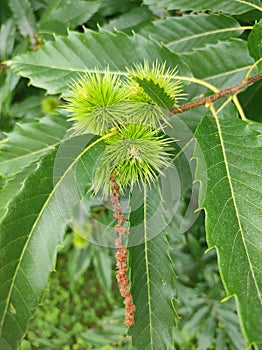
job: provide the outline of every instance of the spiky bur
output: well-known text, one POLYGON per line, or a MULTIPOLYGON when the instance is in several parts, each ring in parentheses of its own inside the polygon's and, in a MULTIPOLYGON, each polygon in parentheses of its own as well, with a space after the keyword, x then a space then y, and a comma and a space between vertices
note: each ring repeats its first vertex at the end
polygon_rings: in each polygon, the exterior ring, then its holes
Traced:
POLYGON ((134 317, 135 307, 131 293, 129 289, 129 281, 127 275, 127 250, 122 241, 123 235, 129 235, 130 233, 128 229, 124 224, 128 219, 122 214, 122 210, 120 202, 120 192, 119 194, 120 187, 117 182, 115 177, 110 176, 111 187, 110 200, 112 204, 113 208, 113 215, 117 223, 115 226, 115 230, 118 236, 115 242, 116 247, 117 251, 115 255, 116 259, 116 267, 117 269, 116 276, 120 289, 120 293, 124 300, 125 307, 126 311, 125 316, 125 322, 127 326, 134 326, 134 317))
POLYGON ((183 98, 181 82, 175 78, 177 71, 176 69, 166 68, 166 64, 161 64, 157 62, 153 63, 151 67, 146 60, 143 64, 136 64, 133 69, 127 69, 128 75, 127 85, 129 89, 131 89, 133 93, 131 97, 133 104, 129 112, 132 114, 132 123, 139 123, 150 126, 152 129, 162 128, 163 122, 168 125, 169 109, 178 105, 178 101, 183 98))
POLYGON ((119 174, 118 178, 118 182, 122 191, 129 186, 132 187, 134 183, 139 181, 151 185, 155 182, 159 174, 162 174, 162 170, 170 165, 170 160, 169 153, 171 140, 163 136, 159 136, 159 132, 145 125, 132 124, 128 124, 118 130, 118 132, 107 141, 107 145, 105 151, 100 159, 94 176, 93 189, 96 194, 101 190, 104 197, 108 196, 109 188, 108 179, 112 176, 119 174))
POLYGON ((130 99, 131 89, 127 88, 124 89, 119 77, 117 74, 113 74, 107 69, 103 72, 96 70, 93 72, 89 72, 83 77, 73 83, 69 92, 65 99, 67 102, 65 109, 69 111, 71 115, 70 120, 75 122, 74 125, 74 129, 79 133, 90 133, 99 135, 103 135, 108 132, 108 130, 117 125, 122 125, 126 122, 125 115, 128 115, 128 103, 130 99))

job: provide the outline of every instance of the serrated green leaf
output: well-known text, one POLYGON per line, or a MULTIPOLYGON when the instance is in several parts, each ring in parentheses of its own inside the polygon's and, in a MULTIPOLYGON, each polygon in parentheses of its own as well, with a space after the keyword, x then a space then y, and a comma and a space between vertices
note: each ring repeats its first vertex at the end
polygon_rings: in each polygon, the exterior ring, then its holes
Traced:
POLYGON ((37 32, 36 29, 36 21, 30 2, 27 0, 9 0, 8 4, 11 10, 16 21, 20 31, 23 36, 32 35, 37 32))
POLYGON ((26 329, 26 321, 31 317, 33 312, 40 300, 42 294, 47 285, 48 275, 50 271, 54 268, 55 257, 59 244, 61 244, 65 228, 65 223, 58 210, 54 196, 51 196, 53 187, 53 170, 54 154, 47 156, 39 168, 29 179, 25 184, 24 189, 16 199, 14 205, 10 207, 9 211, 2 222, 1 227, 0 243, 1 249, 0 259, 1 263, 0 278, 1 283, 0 300, 0 337, 8 343, 11 349, 17 349, 18 343, 26 329))
MULTIPOLYGON (((35 310, 47 285, 48 276, 54 265, 56 253, 62 242, 67 220, 71 218, 80 199, 78 192, 73 192, 73 188, 68 185, 68 181, 75 180, 74 171, 78 161, 85 154, 89 152, 95 152, 96 156, 90 156, 89 168, 94 167, 96 158, 100 155, 98 140, 93 141, 89 135, 83 135, 68 140, 63 145, 62 151, 49 153, 41 162, 37 170, 28 177, 21 191, 13 200, 6 215, 0 225, 0 245, 1 249, 0 260, 0 282, 1 286, 0 295, 0 338, 10 346, 12 350, 17 349, 18 343, 26 330, 26 323, 35 310)), ((89 184, 91 181, 87 176, 86 180, 89 184)))
POLYGON ((220 11, 225 13, 236 14, 240 14, 251 10, 257 7, 262 7, 261 0, 230 0, 232 1, 224 0, 209 0, 208 2, 205 0, 198 0, 194 1, 188 0, 178 0, 174 2, 173 0, 165 0, 161 1, 155 0, 144 0, 145 4, 153 6, 170 10, 174 10, 176 9, 182 11, 187 11, 191 10, 196 11, 210 10, 214 12, 220 11))
POLYGON ((172 98, 166 93, 165 89, 154 83, 152 80, 148 79, 141 79, 137 77, 134 77, 134 79, 148 96, 159 106, 164 109, 168 110, 172 107, 174 106, 174 98, 172 98))
POLYGON ((206 227, 208 244, 210 248, 215 247, 218 254, 218 262, 221 276, 228 296, 236 295, 239 314, 247 345, 255 344, 258 350, 262 345, 262 311, 261 296, 262 287, 261 256, 262 246, 261 233, 262 201, 261 174, 262 146, 261 134, 256 131, 256 126, 238 119, 222 120, 207 117, 203 119, 195 135, 197 140, 196 155, 198 159, 196 177, 202 184, 200 189, 199 202, 200 207, 205 209, 206 215, 206 227), (200 149, 204 155, 204 159, 200 155, 200 149), (202 189, 207 186, 206 194, 202 189))
MULTIPOLYGON (((217 44, 211 44, 199 49, 195 49, 190 53, 183 54, 183 59, 187 62, 193 74, 197 78, 202 79, 220 88, 224 88, 238 83, 244 79, 246 73, 254 61, 250 56, 248 51, 247 44, 245 41, 238 39, 233 39, 231 40, 218 42, 217 44)), ((191 94, 195 96, 202 92, 206 91, 206 88, 196 86, 194 83, 190 88, 192 90, 191 94)))
POLYGON ((243 31, 243 30, 239 24, 234 18, 220 14, 192 14, 190 15, 184 15, 180 17, 173 17, 160 21, 156 21, 139 31, 140 34, 146 37, 150 37, 157 41, 162 43, 170 49, 178 53, 184 53, 189 52, 194 48, 200 48, 205 45, 215 43, 220 40, 226 40, 233 37, 239 37, 243 31))
MULTIPOLYGON (((250 54, 253 58, 257 61, 262 58, 262 20, 260 20, 260 22, 255 24, 251 32, 248 37, 248 46, 250 54)), ((258 71, 261 75, 262 73, 262 62, 259 62, 258 66, 258 71)))
POLYGON ((144 6, 142 7, 136 7, 118 17, 118 18, 111 20, 108 24, 104 24, 103 29, 114 31, 115 29, 130 33, 133 31, 137 31, 136 32, 147 24, 152 20, 156 18, 155 17, 152 12, 148 9, 149 8, 144 6))
POLYGON ((154 42, 137 35, 131 37, 121 32, 114 34, 106 31, 94 32, 89 30, 84 33, 69 32, 69 37, 56 37, 55 42, 47 42, 45 46, 40 49, 36 52, 15 57, 9 63, 12 69, 20 75, 28 77, 33 85, 44 88, 51 94, 57 93, 66 89, 73 79, 78 78, 79 74, 83 74, 88 71, 93 71, 95 67, 99 70, 103 71, 108 65, 111 71, 115 71, 121 74, 126 74, 125 66, 133 66, 134 63, 143 63, 146 59, 150 63, 158 60, 160 64, 166 62, 168 67, 178 67, 179 74, 184 75, 190 75, 188 68, 179 57, 167 49, 154 42))
MULTIPOLYGON (((129 250, 131 277, 131 289, 136 308, 135 317, 135 326, 130 329, 133 344, 135 349, 155 350, 172 348, 172 333, 175 326, 176 319, 176 315, 173 304, 175 293, 174 285, 175 275, 170 258, 169 253, 170 248, 164 231, 157 232, 159 222, 163 222, 164 219, 163 210, 158 211, 156 218, 156 211, 159 205, 161 208, 162 202, 158 187, 147 193, 145 188, 144 199, 141 207, 131 213, 130 218, 131 231, 130 238, 130 242, 132 246, 129 250), (151 221, 153 215, 155 220, 151 221), (139 226, 139 221, 143 224, 139 226)), ((131 210, 132 208, 132 199, 131 201, 131 210)), ((137 203, 136 198, 134 203, 137 203)))
POLYGON ((0 173, 9 177, 18 172, 22 169, 28 166, 33 162, 37 161, 41 156, 50 151, 62 140, 70 124, 65 119, 62 115, 45 117, 40 119, 39 123, 27 123, 16 126, 13 132, 12 132, 7 135, 7 139, 3 140, 0 144, 1 149, 0 156, 0 173))
POLYGON ((52 22, 59 23, 64 25, 64 29, 69 28, 73 28, 84 23, 94 15, 101 6, 101 1, 78 1, 57 0, 55 1, 51 1, 47 7, 46 7, 45 11, 41 17, 40 26, 40 31, 45 31, 47 25, 52 22))

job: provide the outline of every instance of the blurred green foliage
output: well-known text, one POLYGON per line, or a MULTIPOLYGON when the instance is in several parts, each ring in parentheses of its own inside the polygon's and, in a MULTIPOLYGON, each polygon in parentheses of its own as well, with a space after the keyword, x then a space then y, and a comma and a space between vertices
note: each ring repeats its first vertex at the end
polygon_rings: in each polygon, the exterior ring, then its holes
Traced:
MULTIPOLYGON (((100 269, 95 269, 94 260, 89 259, 88 251, 83 251, 72 244, 74 238, 74 234, 68 234, 67 242, 64 248, 59 254, 57 264, 56 271, 52 273, 50 280, 50 285, 36 313, 28 326, 28 330, 24 340, 22 342, 19 350, 44 349, 70 350, 109 349, 115 349, 120 347, 125 349, 130 340, 126 335, 126 328, 123 323, 124 315, 124 311, 121 297, 120 297, 116 283, 112 284, 112 297, 108 298, 108 291, 99 284, 100 269), (72 269, 74 255, 85 252, 85 256, 88 261, 88 266, 77 279, 72 274, 73 269, 81 268, 78 260, 74 260, 75 267, 72 269)), ((111 252, 108 250, 108 257, 110 260, 109 269, 112 269, 113 258, 111 252)), ((102 248, 93 246, 92 248, 97 255, 102 248)))

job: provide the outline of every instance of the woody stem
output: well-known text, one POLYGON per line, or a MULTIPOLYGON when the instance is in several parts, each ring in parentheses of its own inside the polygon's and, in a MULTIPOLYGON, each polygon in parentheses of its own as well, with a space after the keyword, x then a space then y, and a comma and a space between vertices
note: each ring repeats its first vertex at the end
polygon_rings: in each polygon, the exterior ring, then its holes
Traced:
POLYGON ((227 88, 223 89, 216 93, 207 97, 191 102, 182 105, 178 107, 171 108, 170 111, 171 113, 176 114, 184 112, 193 109, 202 105, 208 104, 228 95, 234 95, 236 94, 244 88, 253 83, 257 81, 262 79, 262 75, 257 74, 237 84, 227 88))

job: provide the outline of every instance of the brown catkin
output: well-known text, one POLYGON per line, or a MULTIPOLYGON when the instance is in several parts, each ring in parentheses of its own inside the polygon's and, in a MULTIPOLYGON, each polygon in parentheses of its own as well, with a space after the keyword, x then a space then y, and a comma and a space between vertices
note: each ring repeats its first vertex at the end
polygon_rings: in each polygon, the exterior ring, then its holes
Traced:
POLYGON ((129 235, 130 233, 127 227, 123 226, 123 222, 128 221, 126 217, 122 215, 122 210, 120 202, 120 192, 119 194, 120 187, 117 183, 115 177, 111 176, 110 178, 111 186, 110 200, 112 204, 113 208, 113 215, 117 222, 115 226, 115 230, 118 235, 115 241, 115 243, 117 250, 115 255, 116 259, 116 277, 119 287, 121 296, 124 298, 124 302, 126 311, 125 316, 125 322, 127 326, 134 326, 134 318, 135 306, 133 302, 133 298, 129 289, 129 281, 127 275, 127 251, 125 247, 122 242, 122 235, 129 235))

